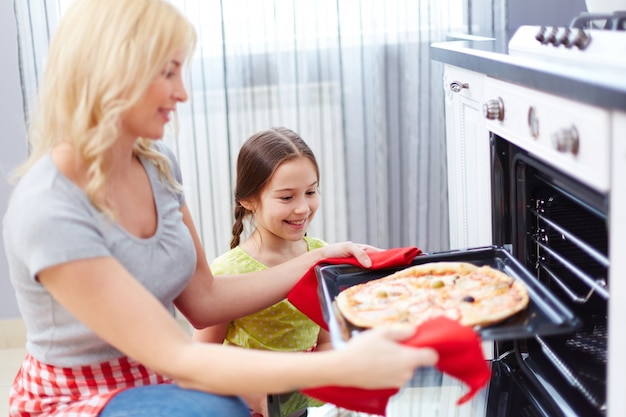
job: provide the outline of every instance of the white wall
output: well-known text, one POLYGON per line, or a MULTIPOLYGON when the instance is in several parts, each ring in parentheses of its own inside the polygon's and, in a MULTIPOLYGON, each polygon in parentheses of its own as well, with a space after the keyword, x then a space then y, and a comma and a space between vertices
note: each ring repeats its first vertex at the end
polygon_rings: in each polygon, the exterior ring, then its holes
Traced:
MULTIPOLYGON (((0 218, 4 214, 11 187, 6 178, 14 167, 25 159, 27 152, 22 94, 19 75, 17 40, 17 35, 12 0, 0 0, 0 59, 2 63, 0 67, 0 218)), ((4 243, 0 238, 0 320, 20 317, 8 274, 8 268, 4 248, 4 243)))

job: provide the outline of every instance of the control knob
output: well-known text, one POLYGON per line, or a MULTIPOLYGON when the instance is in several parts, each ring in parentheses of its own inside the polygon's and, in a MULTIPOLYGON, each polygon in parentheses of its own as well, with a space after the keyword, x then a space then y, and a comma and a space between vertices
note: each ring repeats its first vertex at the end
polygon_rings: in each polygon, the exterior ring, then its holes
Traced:
POLYGON ((572 46, 570 38, 571 34, 571 30, 567 27, 562 29, 559 33, 557 41, 557 45, 561 44, 565 46, 566 48, 570 48, 572 46))
POLYGON ((545 36, 547 28, 545 26, 541 26, 539 30, 535 36, 535 39, 539 42, 543 44, 546 40, 545 36))
POLYGON ((575 32, 573 32, 569 40, 570 45, 575 45, 578 49, 583 50, 591 43, 591 38, 583 29, 579 29, 575 32))
POLYGON ((547 35, 545 39, 545 44, 551 44, 557 46, 558 46, 558 40, 557 36, 558 32, 558 27, 553 27, 547 35))
POLYGON ((486 119, 491 120, 498 120, 502 121, 504 118, 504 104, 501 98, 499 97, 496 99, 491 99, 486 101, 483 105, 483 114, 486 119))
POLYGON ((557 151, 564 153, 570 153, 577 156, 579 149, 579 136, 577 130, 575 126, 570 127, 561 129, 552 134, 552 139, 553 145, 557 151))

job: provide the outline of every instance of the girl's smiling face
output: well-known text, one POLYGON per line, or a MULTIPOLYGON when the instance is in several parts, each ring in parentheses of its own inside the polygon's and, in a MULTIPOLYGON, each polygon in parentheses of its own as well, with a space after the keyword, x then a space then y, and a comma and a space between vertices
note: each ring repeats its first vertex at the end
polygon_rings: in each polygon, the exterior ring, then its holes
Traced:
POLYGON ((304 156, 282 163, 276 170, 260 196, 260 198, 253 211, 257 230, 261 235, 263 240, 280 238, 289 241, 297 241, 303 238, 320 204, 320 199, 318 189, 319 184, 315 167, 312 161, 304 156))

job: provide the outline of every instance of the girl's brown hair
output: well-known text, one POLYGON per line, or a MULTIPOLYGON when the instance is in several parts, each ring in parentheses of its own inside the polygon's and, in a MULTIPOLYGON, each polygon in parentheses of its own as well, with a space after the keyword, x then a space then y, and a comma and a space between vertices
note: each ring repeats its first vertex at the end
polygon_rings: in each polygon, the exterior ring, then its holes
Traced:
POLYGON ((299 135, 293 131, 284 127, 274 127, 256 133, 249 137, 242 146, 239 153, 237 163, 237 175, 234 196, 235 205, 234 210, 234 223, 232 229, 232 238, 230 244, 231 249, 237 247, 240 242, 240 237, 244 229, 244 220, 248 216, 253 214, 240 203, 256 201, 270 180, 277 168, 284 162, 301 157, 309 158, 315 167, 318 183, 320 177, 319 168, 314 153, 299 135))

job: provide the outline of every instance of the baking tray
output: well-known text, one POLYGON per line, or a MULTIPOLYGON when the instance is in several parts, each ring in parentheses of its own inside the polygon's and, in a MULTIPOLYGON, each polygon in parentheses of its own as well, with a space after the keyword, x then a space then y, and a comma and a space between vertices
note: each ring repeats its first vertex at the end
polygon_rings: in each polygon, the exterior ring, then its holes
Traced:
POLYGON ((339 292, 351 286, 386 276, 410 266, 432 262, 446 261, 457 262, 468 262, 479 266, 488 265, 524 282, 528 290, 530 300, 528 307, 505 321, 486 327, 475 327, 476 331, 483 340, 509 340, 568 333, 577 329, 583 323, 502 246, 485 247, 423 254, 416 256, 409 266, 372 270, 344 264, 334 265, 318 265, 315 269, 319 285, 318 289, 322 312, 328 325, 333 347, 340 347, 355 333, 363 330, 346 321, 339 312, 334 301, 339 292))

